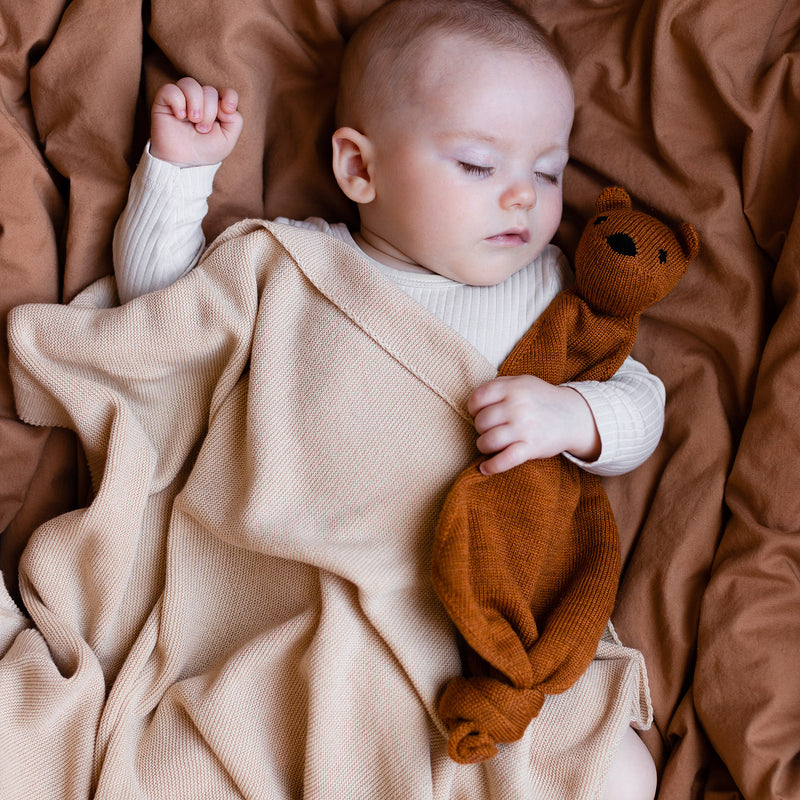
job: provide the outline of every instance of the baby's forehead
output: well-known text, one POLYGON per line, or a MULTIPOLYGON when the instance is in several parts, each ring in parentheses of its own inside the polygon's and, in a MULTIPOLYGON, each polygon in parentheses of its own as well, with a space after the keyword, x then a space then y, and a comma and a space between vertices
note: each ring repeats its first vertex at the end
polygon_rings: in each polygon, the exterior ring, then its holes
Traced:
POLYGON ((514 55, 526 58, 539 63, 546 63, 563 70, 563 66, 547 48, 532 41, 524 45, 499 42, 479 33, 441 27, 432 27, 422 32, 412 40, 400 43, 394 47, 386 48, 386 52, 393 61, 393 70, 395 74, 411 74, 431 67, 434 60, 439 60, 435 67, 439 70, 447 69, 448 57, 453 53, 462 53, 469 56, 476 55, 514 55))
POLYGON ((423 43, 410 59, 402 63, 386 91, 396 98, 396 104, 433 105, 451 102, 470 103, 480 92, 492 94, 498 103, 507 97, 509 102, 537 102, 536 98, 547 97, 550 103, 572 107, 573 94, 570 77, 559 63, 545 52, 505 47, 460 33, 448 33, 423 43))
POLYGON ((512 81, 524 73, 530 74, 544 69, 556 71, 564 75, 563 85, 566 92, 571 93, 571 79, 562 66, 543 49, 525 49, 501 45, 461 31, 434 31, 426 34, 404 48, 393 53, 391 62, 382 75, 374 74, 374 80, 383 84, 380 89, 397 102, 404 100, 418 100, 433 89, 441 96, 465 74, 475 74, 475 67, 488 59, 503 60, 507 68, 507 80, 512 81))

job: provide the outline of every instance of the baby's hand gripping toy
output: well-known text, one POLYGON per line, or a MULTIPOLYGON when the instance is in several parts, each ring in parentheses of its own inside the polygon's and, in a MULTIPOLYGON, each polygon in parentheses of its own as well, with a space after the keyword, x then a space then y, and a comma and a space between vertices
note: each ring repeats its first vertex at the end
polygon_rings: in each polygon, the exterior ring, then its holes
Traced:
MULTIPOLYGON (((518 740, 541 708, 546 695, 566 691, 590 664, 613 609, 620 569, 618 530, 600 479, 560 456, 530 461, 501 474, 486 477, 478 470, 479 459, 459 476, 445 500, 436 531, 432 559, 433 585, 464 641, 464 675, 451 679, 440 698, 439 711, 449 733, 448 753, 456 761, 469 764, 495 755, 497 743, 518 740)), ((692 226, 683 222, 677 235, 654 217, 632 210, 630 196, 620 187, 609 187, 598 196, 595 217, 586 225, 575 255, 576 284, 560 293, 508 356, 500 369, 500 375, 532 374, 551 383, 610 379, 631 352, 641 312, 667 295, 675 286, 698 251, 698 238, 692 226)))

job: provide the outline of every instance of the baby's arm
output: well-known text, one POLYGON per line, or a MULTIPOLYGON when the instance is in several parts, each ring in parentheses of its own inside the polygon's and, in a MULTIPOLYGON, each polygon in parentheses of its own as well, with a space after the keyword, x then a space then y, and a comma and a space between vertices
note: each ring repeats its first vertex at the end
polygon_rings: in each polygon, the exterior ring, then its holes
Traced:
POLYGON ((610 381, 577 383, 554 386, 531 376, 501 377, 478 387, 470 398, 469 409, 475 418, 479 451, 490 457, 482 464, 482 471, 491 474, 504 471, 526 460, 563 454, 589 471, 603 475, 622 474, 640 465, 655 449, 663 430, 665 393, 661 381, 630 357, 610 381))
POLYGON ((193 267, 205 247, 202 222, 207 212, 207 201, 219 163, 232 151, 241 130, 242 120, 237 108, 238 96, 230 88, 219 94, 212 87, 203 87, 193 79, 185 78, 177 83, 164 86, 157 92, 152 111, 151 140, 132 179, 127 205, 117 224, 114 237, 114 266, 120 298, 123 303, 145 293, 170 285, 193 267))

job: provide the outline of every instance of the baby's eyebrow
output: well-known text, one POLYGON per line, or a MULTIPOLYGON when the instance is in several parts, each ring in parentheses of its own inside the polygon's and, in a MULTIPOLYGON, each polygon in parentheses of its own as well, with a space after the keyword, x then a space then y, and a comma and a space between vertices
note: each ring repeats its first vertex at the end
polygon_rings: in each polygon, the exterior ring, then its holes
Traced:
MULTIPOLYGON (((445 143, 468 142, 475 142, 497 146, 502 146, 503 142, 502 138, 488 132, 477 129, 460 129, 458 130, 443 131, 437 134, 437 139, 445 143)), ((561 144, 556 144, 541 153, 542 156, 549 157, 561 157, 566 161, 569 157, 569 148, 561 144)))
POLYGON ((437 138, 444 141, 467 140, 490 144, 498 144, 499 138, 485 131, 473 130, 457 130, 455 131, 445 131, 438 134, 437 138))
POLYGON ((543 151, 542 155, 548 156, 552 155, 557 156, 563 156, 568 159, 569 153, 569 147, 559 143, 560 144, 555 144, 551 147, 543 151))

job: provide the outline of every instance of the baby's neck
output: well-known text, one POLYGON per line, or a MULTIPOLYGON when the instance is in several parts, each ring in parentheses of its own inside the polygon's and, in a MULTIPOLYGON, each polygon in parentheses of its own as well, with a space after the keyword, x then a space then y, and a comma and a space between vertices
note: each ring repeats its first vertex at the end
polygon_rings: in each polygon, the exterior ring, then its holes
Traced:
POLYGON ((396 255, 388 250, 390 248, 382 248, 377 244, 372 244, 369 239, 364 237, 360 231, 353 234, 353 238, 356 243, 366 255, 382 264, 391 268, 406 272, 429 274, 433 274, 433 271, 423 266, 402 257, 400 253, 396 255))

